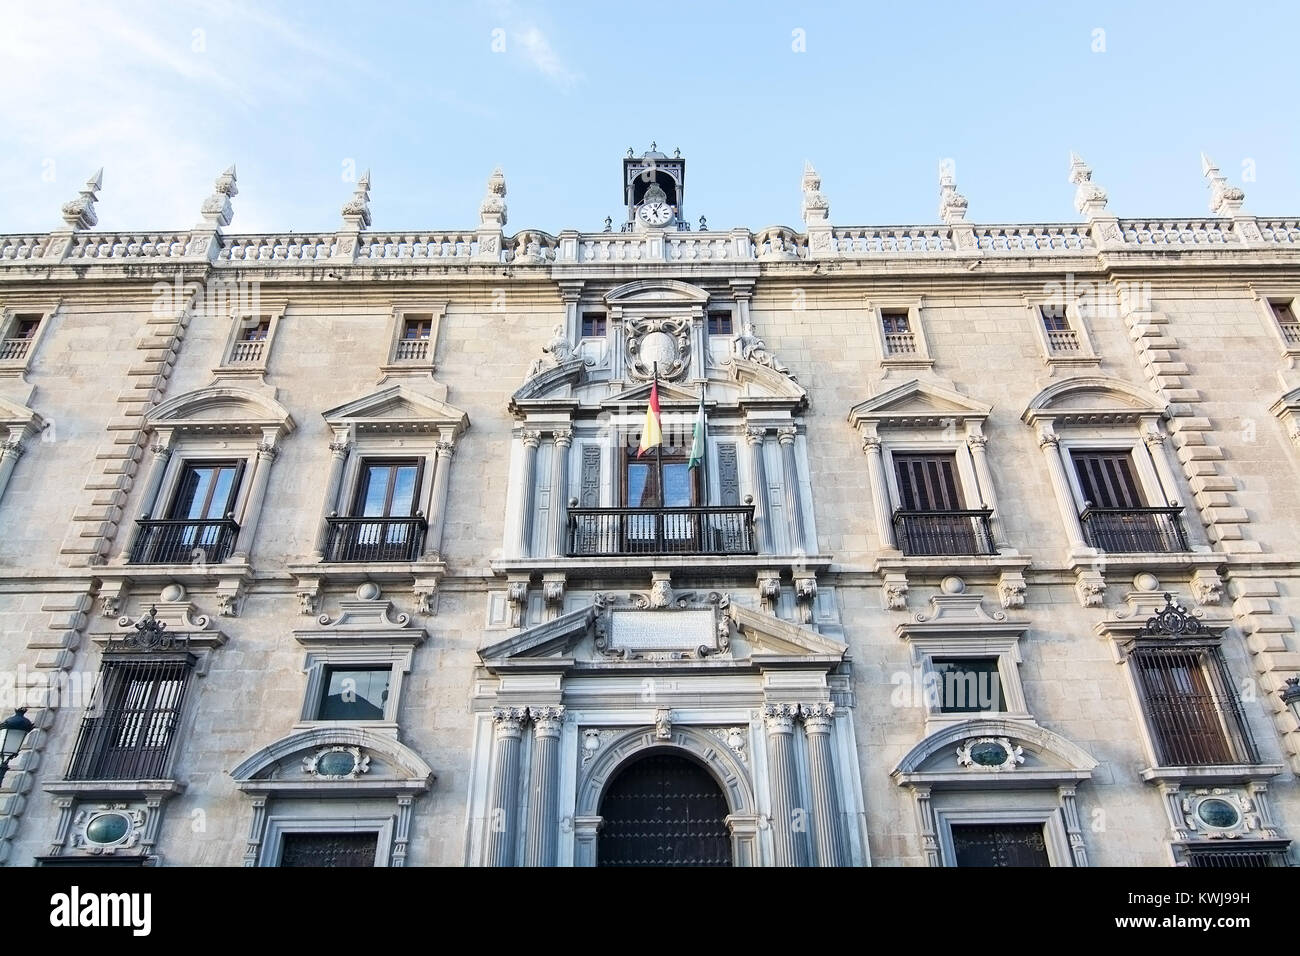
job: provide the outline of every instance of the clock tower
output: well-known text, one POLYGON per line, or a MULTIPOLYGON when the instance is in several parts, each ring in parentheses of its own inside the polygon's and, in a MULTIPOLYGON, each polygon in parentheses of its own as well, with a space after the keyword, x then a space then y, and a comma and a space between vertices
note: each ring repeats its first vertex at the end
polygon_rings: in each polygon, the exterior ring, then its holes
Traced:
POLYGON ((648 151, 637 157, 630 147, 623 161, 623 185, 627 210, 627 219, 622 231, 675 230, 687 228, 683 207, 685 162, 676 149, 672 158, 658 151, 653 141, 648 151))

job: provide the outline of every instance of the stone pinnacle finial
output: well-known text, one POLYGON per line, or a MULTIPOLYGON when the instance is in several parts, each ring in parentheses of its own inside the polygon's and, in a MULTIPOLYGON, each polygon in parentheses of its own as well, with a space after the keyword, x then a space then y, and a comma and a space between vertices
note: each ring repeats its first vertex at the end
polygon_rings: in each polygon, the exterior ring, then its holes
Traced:
POLYGON ((62 217, 68 228, 74 231, 91 228, 97 224, 97 217, 94 207, 98 192, 102 187, 103 168, 99 168, 87 181, 76 199, 64 204, 61 208, 62 217))
POLYGON ((344 230, 359 232, 370 226, 372 221, 369 206, 370 197, 369 193, 371 180, 368 168, 358 180, 353 195, 341 208, 344 230))
POLYGON ((825 222, 829 216, 829 201, 820 193, 821 179, 810 161, 806 161, 802 178, 802 188, 803 196, 801 208, 801 215, 805 225, 815 222, 825 222))
POLYGON ((1211 192, 1209 206, 1211 212, 1221 216, 1234 216, 1240 212, 1245 196, 1244 191, 1238 187, 1230 185, 1227 179, 1205 153, 1201 153, 1202 174, 1208 181, 1207 185, 1211 192))
POLYGON ((1091 218, 1104 211, 1108 201, 1106 190, 1091 181, 1092 170, 1077 153, 1070 152, 1070 160, 1069 181, 1077 186, 1074 201, 1075 206, 1079 213, 1091 218))
POLYGON ((939 165, 940 177, 940 202, 939 213, 941 220, 945 223, 964 222, 969 201, 957 191, 952 163, 946 159, 939 165))
POLYGON ((507 221, 507 208, 504 198, 507 193, 506 181, 502 169, 497 166, 487 180, 485 196, 480 205, 480 225, 486 227, 494 227, 499 228, 505 225, 507 221))
POLYGON ((233 210, 230 199, 238 193, 236 171, 233 164, 215 179, 213 192, 201 205, 201 214, 203 221, 200 225, 215 229, 229 225, 233 218, 233 210))

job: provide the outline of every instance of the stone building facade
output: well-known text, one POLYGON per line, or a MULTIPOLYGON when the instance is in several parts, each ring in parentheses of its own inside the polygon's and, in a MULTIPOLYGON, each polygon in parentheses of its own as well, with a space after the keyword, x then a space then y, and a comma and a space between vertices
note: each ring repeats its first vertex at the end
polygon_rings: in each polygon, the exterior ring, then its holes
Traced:
POLYGON ((36 724, 0 785, 0 859, 7 865, 577 865, 649 863, 760 865, 1292 865, 1300 814, 1300 651, 1291 619, 1299 613, 1300 222, 1245 213, 1242 193, 1204 159, 1212 215, 1199 220, 1119 219, 1075 156, 1076 223, 976 225, 949 169, 941 174, 938 226, 838 227, 812 167, 803 171, 802 229, 693 229, 686 217, 684 159, 652 150, 622 160, 626 224, 594 232, 506 231, 505 177, 490 177, 476 229, 380 233, 370 223, 368 174, 358 181, 334 234, 241 235, 230 231, 237 174, 223 172, 192 230, 96 233, 97 174, 49 234, 0 235, 0 690, 36 724), (649 456, 636 453, 652 387, 661 405, 664 444, 649 456), (708 424, 703 463, 687 462, 700 407, 708 424))

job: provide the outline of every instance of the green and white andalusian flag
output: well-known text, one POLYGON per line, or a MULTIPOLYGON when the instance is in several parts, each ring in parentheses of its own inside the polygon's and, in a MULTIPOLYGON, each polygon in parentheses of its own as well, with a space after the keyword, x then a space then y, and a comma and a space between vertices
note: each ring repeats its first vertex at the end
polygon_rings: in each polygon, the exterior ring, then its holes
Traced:
POLYGON ((693 437, 688 464, 688 470, 702 465, 705 455, 705 443, 706 427, 704 397, 704 389, 702 385, 699 405, 693 431, 693 437))

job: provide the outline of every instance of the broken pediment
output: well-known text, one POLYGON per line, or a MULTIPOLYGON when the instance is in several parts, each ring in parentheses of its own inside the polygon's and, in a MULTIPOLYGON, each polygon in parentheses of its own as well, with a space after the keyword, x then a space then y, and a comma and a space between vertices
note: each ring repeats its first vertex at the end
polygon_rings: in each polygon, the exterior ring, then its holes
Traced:
POLYGON ((843 659, 847 648, 806 628, 733 603, 728 595, 717 592, 679 592, 666 603, 654 591, 623 594, 598 594, 592 605, 581 608, 482 648, 478 654, 489 670, 540 666, 547 658, 564 668, 650 661, 681 662, 693 666, 714 661, 749 661, 755 664, 808 663, 833 666, 843 659))
POLYGON ((943 427, 951 423, 983 422, 991 410, 990 406, 970 399, 953 389, 938 384, 914 379, 889 389, 854 406, 849 413, 849 421, 853 426, 872 425, 879 427, 943 427))
POLYGON ((446 440, 455 440, 469 425, 468 414, 442 400, 422 393, 408 386, 399 384, 390 386, 324 412, 322 417, 333 427, 353 426, 358 434, 391 433, 439 433, 446 440))

